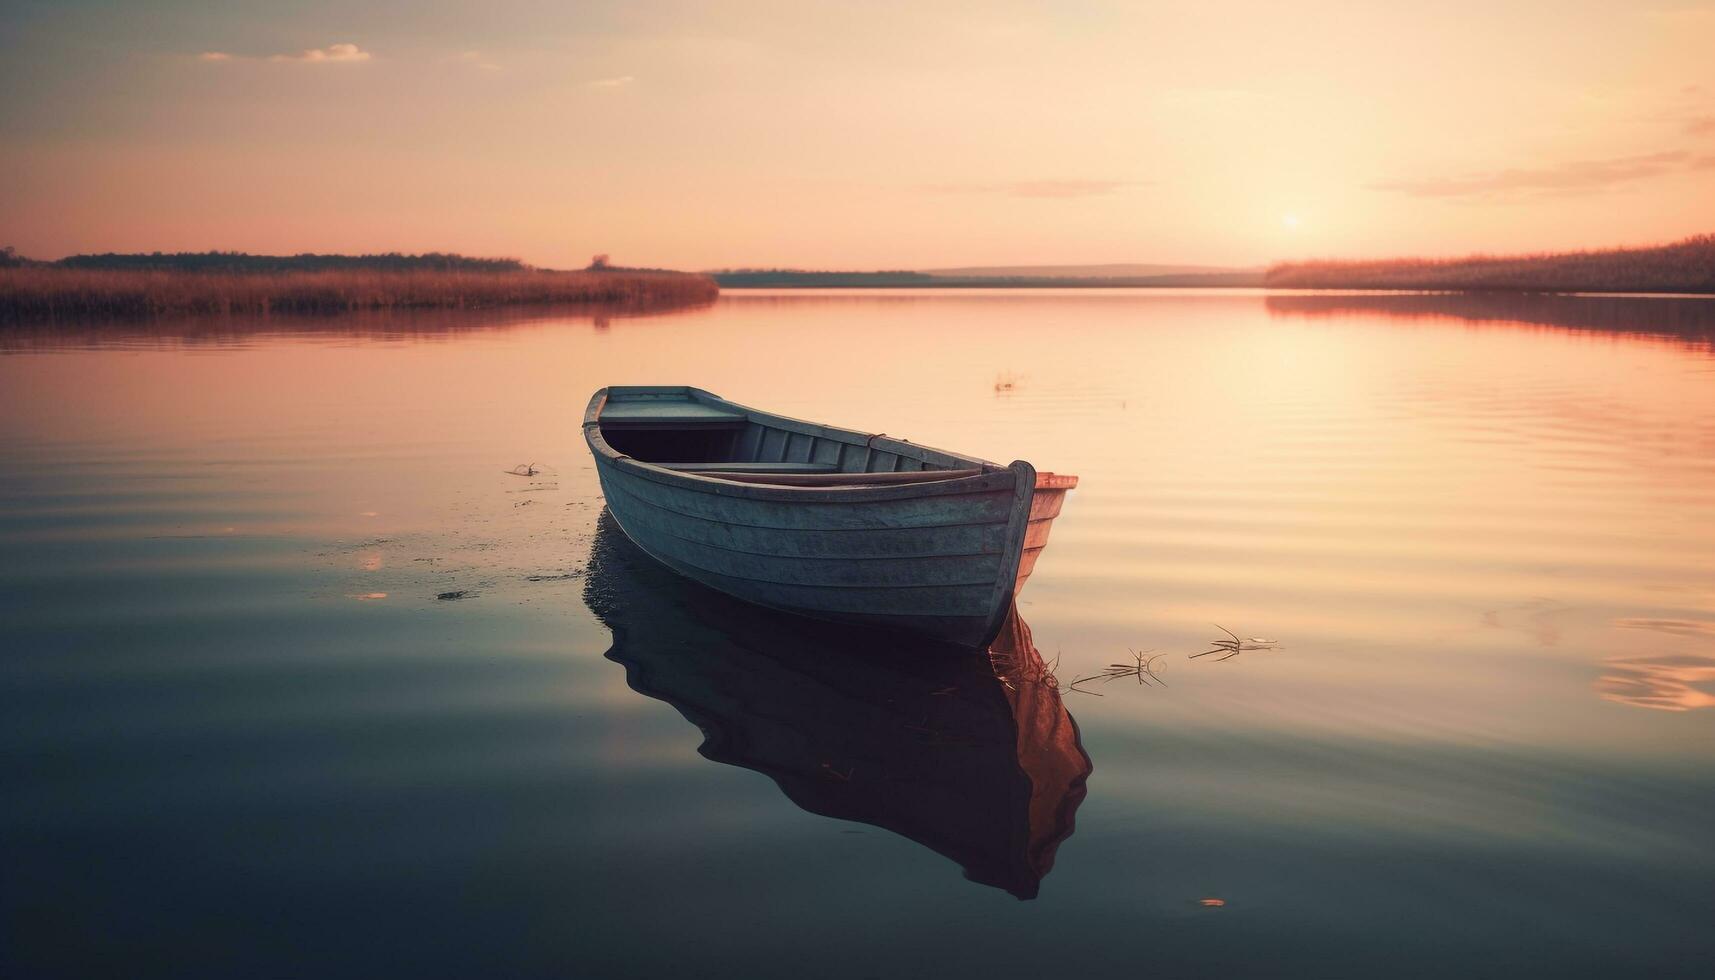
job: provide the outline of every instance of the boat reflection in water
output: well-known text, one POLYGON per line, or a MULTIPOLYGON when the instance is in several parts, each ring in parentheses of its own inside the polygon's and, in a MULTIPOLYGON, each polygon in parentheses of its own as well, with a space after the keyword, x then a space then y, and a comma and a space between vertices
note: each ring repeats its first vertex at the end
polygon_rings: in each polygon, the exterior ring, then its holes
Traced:
POLYGON ((967 649, 794 617, 741 602, 673 574, 637 548, 604 510, 599 521, 585 591, 587 605, 614 634, 608 658, 624 665, 632 689, 670 704, 704 732, 703 757, 767 774, 794 804, 812 813, 870 824, 904 836, 960 863, 968 879, 1003 889, 1022 899, 1033 898, 1072 826, 1091 768, 1077 729, 1015 609, 986 657, 967 649))

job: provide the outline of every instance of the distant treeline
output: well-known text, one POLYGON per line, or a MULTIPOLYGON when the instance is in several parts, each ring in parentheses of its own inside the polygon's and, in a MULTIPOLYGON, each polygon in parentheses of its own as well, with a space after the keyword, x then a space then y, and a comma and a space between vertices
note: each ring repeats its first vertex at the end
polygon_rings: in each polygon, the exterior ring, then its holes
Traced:
POLYGON ((738 270, 723 270, 710 273, 723 288, 841 287, 852 286, 902 287, 932 285, 933 277, 925 273, 903 270, 864 272, 816 271, 781 269, 742 269, 738 270))
POLYGON ((1256 272, 1191 273, 1151 276, 1100 277, 1080 276, 979 276, 938 274, 903 270, 866 272, 779 270, 725 270, 709 273, 724 288, 1089 288, 1142 287, 1226 287, 1262 285, 1262 277, 1256 272))
POLYGON ((267 273, 311 272, 358 269, 404 271, 421 270, 491 272, 523 271, 528 267, 516 258, 481 258, 449 253, 402 254, 397 252, 352 255, 303 253, 286 256, 256 255, 239 252, 211 252, 79 254, 63 258, 52 264, 67 268, 113 270, 165 270, 190 272, 267 273))
POLYGON ((149 268, 86 268, 44 264, 0 269, 0 323, 211 314, 331 313, 402 308, 477 308, 519 304, 612 304, 635 307, 664 307, 713 301, 720 289, 711 278, 697 274, 606 269, 563 272, 529 269, 348 267, 313 270, 213 271, 149 268))
POLYGON ((1507 256, 1474 256, 1452 259, 1328 260, 1276 264, 1266 272, 1266 285, 1279 288, 1572 292, 1715 293, 1715 234, 1695 236, 1666 246, 1507 256))

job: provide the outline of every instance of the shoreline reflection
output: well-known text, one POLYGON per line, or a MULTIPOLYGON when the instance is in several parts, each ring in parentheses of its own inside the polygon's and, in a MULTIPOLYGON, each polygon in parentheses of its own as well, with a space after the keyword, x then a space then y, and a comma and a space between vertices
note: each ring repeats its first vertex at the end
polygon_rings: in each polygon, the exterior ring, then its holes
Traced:
POLYGON ((474 334, 499 333, 555 323, 584 324, 599 332, 609 330, 616 320, 650 320, 708 311, 716 300, 689 302, 642 302, 531 304, 469 308, 407 307, 327 313, 295 313, 163 316, 152 318, 75 318, 24 322, 0 321, 0 353, 55 352, 65 350, 219 348, 243 347, 280 337, 336 341, 399 342, 452 341, 474 334))
POLYGON ((1715 350, 1715 297, 1663 296, 1613 296, 1519 293, 1407 293, 1365 294, 1335 293, 1269 294, 1263 301, 1270 316, 1321 319, 1348 317, 1382 316, 1391 321, 1434 320, 1461 322, 1473 326, 1544 328, 1567 332, 1672 337, 1698 349, 1715 350))
POLYGON ((873 825, 917 842, 963 866, 967 879, 1006 890, 1020 899, 1034 899, 1060 844, 1071 835, 1091 765, 1073 719, 1046 674, 1027 625, 1014 612, 987 655, 903 637, 811 621, 744 604, 672 573, 637 549, 604 510, 598 522, 584 600, 614 636, 607 658, 624 666, 629 687, 667 703, 704 732, 703 757, 768 775, 792 803, 811 813, 873 825))

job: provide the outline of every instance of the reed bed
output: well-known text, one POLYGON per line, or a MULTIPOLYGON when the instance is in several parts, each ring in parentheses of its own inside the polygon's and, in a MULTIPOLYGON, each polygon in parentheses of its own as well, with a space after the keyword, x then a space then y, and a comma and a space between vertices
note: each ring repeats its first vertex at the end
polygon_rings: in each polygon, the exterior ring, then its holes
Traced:
POLYGON ((1715 234, 1705 234, 1662 246, 1506 256, 1478 255, 1451 259, 1323 260, 1276 264, 1266 272, 1265 286, 1277 288, 1575 292, 1715 293, 1715 234))
POLYGON ((720 290, 710 277, 688 273, 630 270, 549 271, 528 269, 507 271, 350 269, 272 273, 183 271, 160 269, 90 269, 53 266, 0 267, 0 322, 222 314, 326 314, 370 310, 418 308, 478 308, 520 304, 607 304, 649 306, 688 305, 712 300, 720 290))

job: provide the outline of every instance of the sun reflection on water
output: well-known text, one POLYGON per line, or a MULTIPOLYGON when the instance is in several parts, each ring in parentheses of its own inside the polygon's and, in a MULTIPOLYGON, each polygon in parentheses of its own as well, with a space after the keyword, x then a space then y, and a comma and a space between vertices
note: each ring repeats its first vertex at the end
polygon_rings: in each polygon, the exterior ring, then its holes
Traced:
POLYGON ((1606 662, 1607 672, 1596 683, 1596 689, 1603 699, 1638 707, 1678 712, 1715 706, 1715 656, 1684 654, 1653 657, 1612 658, 1606 662))

